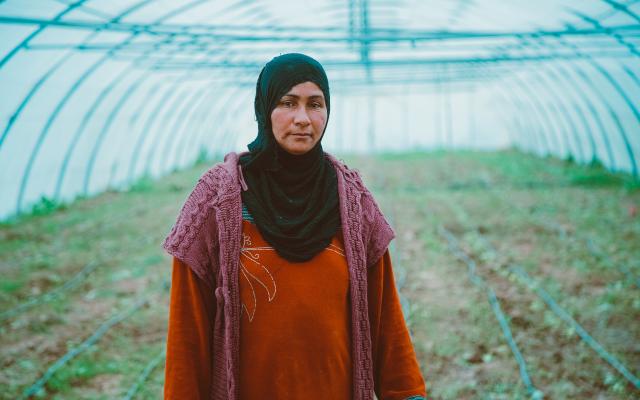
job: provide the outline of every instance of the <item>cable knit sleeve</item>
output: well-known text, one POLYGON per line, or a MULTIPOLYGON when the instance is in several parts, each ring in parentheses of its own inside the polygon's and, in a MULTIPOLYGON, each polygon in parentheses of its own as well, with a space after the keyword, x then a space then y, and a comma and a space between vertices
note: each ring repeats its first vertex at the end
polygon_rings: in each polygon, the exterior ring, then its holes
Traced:
POLYGON ((381 259, 368 269, 368 290, 369 312, 374 370, 375 392, 379 400, 393 400, 422 399, 426 398, 425 385, 403 315, 396 287, 392 269, 391 258, 387 250, 381 259))
POLYGON ((371 267, 379 261, 387 249, 391 240, 395 237, 395 233, 385 218, 375 200, 369 191, 365 188, 362 194, 361 202, 364 221, 363 228, 364 241, 367 249, 367 266, 371 267))
POLYGON ((217 267, 216 263, 217 231, 216 217, 214 210, 218 200, 216 185, 221 169, 214 167, 202 175, 195 187, 186 200, 173 227, 164 242, 163 247, 168 253, 186 263, 199 278, 213 289, 214 286, 214 273, 217 267))

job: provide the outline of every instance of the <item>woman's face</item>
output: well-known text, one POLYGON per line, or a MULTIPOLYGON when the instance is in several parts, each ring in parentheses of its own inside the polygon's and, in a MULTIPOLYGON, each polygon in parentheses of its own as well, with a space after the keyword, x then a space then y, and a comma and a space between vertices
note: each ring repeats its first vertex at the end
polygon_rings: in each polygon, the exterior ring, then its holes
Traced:
POLYGON ((307 81, 294 86, 281 98, 271 115, 271 125, 274 136, 278 144, 286 151, 291 154, 300 155, 305 153, 312 149, 322 136, 327 120, 327 110, 322 90, 315 83, 307 81))

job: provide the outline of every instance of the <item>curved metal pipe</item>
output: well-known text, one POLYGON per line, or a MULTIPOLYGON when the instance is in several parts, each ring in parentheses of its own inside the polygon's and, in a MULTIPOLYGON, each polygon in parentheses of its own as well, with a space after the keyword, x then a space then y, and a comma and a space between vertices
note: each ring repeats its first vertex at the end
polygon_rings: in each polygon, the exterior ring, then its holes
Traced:
MULTIPOLYGON (((73 83, 71 87, 62 97, 50 115, 44 127, 38 137, 35 145, 32 151, 22 177, 16 204, 16 213, 20 212, 31 170, 41 147, 53 123, 62 109, 80 86, 89 77, 102 65, 112 57, 111 51, 92 65, 73 83)), ((188 4, 170 12, 157 19, 154 23, 157 23, 186 11, 196 5, 206 0, 195 0, 188 4)), ((141 32, 135 32, 122 42, 130 42, 141 32)), ((95 35, 99 34, 96 31, 95 35)))

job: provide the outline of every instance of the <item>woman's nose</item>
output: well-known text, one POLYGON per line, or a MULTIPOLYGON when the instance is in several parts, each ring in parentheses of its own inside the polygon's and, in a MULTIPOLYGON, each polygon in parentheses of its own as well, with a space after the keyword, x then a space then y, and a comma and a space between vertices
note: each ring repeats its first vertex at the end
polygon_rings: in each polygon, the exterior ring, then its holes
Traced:
POLYGON ((305 108, 306 107, 299 107, 296 111, 294 117, 294 123, 297 124, 306 125, 310 123, 310 119, 305 108))

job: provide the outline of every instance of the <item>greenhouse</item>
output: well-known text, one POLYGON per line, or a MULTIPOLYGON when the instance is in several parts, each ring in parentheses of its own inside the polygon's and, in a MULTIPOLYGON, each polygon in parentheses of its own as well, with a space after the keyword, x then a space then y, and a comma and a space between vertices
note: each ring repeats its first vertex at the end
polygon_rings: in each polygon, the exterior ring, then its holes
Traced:
MULTIPOLYGON (((379 225, 363 203, 371 199, 395 234, 384 248, 394 266, 390 278, 429 399, 500 399, 639 398, 640 387, 640 0, 511 0, 332 0, 291 2, 259 0, 0 0, 0 360, 0 399, 161 399, 170 375, 170 308, 174 311, 177 254, 167 250, 165 239, 175 231, 198 186, 240 153, 265 131, 278 152, 287 151, 277 134, 276 110, 292 92, 296 102, 307 98, 292 91, 306 81, 325 102, 326 116, 315 148, 331 170, 325 190, 304 194, 317 210, 334 203, 339 251, 352 271, 356 252, 350 248, 342 166, 348 179, 360 179, 357 208, 373 231, 361 244, 369 258, 379 225), (261 119, 259 94, 273 93, 267 66, 292 52, 312 56, 326 72, 328 88, 307 77, 286 87, 269 103, 266 129, 261 119), (323 151, 340 160, 330 164, 323 151)), ((375 372, 357 369, 359 339, 352 339, 353 374, 344 374, 357 399, 419 399, 425 394, 385 390, 384 355, 388 326, 374 330, 372 277, 363 304, 370 309, 364 329, 355 322, 357 282, 347 275, 349 334, 378 346, 366 358, 375 372), (359 379, 369 379, 372 386, 358 386, 359 379)), ((244 155, 237 161, 244 223, 253 224, 281 256, 287 244, 276 246, 262 224, 265 220, 244 193, 257 193, 258 183, 244 155)), ((286 297, 241 266, 257 308, 286 297)), ((241 376, 222 398, 249 399, 245 369, 227 360, 227 373, 238 368, 241 376)), ((210 295, 228 307, 234 295, 214 282, 227 272, 213 267, 210 295)), ((238 330, 244 344, 253 318, 246 303, 237 303, 238 314, 249 318, 238 330)), ((241 241, 221 230, 213 235, 222 245, 241 241)), ((230 193, 220 193, 206 206, 215 210, 230 193)), ((318 387, 308 387, 311 397, 332 398, 318 387)), ((274 370, 288 370, 279 356, 273 362, 274 370)), ((289 237, 297 240, 308 229, 303 225, 289 237)), ((226 313, 210 325, 229 324, 226 313)), ((313 358, 323 352, 306 344, 313 358)), ((184 229, 195 237, 195 222, 184 229)), ((217 252, 211 265, 225 262, 217 252)))

